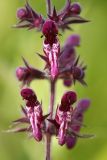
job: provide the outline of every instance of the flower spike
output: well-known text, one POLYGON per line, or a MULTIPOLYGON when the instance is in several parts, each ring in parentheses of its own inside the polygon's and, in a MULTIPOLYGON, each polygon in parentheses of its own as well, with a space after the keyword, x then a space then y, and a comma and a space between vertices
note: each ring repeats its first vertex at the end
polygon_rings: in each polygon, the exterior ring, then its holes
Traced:
POLYGON ((74 3, 70 0, 66 0, 64 7, 60 11, 56 10, 56 6, 52 6, 52 0, 46 0, 47 12, 47 18, 45 18, 39 13, 33 9, 27 1, 24 7, 19 8, 17 11, 17 15, 18 23, 14 26, 17 28, 27 28, 28 30, 35 29, 41 32, 41 37, 43 41, 43 54, 36 52, 36 54, 45 62, 44 66, 42 70, 33 67, 22 57, 23 63, 24 61, 24 66, 21 66, 16 69, 16 76, 18 80, 22 83, 21 88, 20 94, 25 104, 25 105, 20 107, 23 114, 23 116, 13 121, 11 127, 13 127, 6 132, 26 132, 33 138, 38 142, 45 138, 46 148, 46 156, 45 160, 51 160, 50 151, 51 142, 52 136, 56 136, 58 140, 58 144, 61 146, 65 145, 69 149, 73 149, 75 146, 79 138, 91 138, 94 136, 90 134, 81 134, 80 132, 82 127, 86 127, 83 122, 85 113, 88 109, 90 105, 90 99, 84 99, 77 101, 77 93, 73 91, 66 91, 62 96, 60 101, 56 107, 55 114, 54 113, 54 104, 55 100, 56 84, 60 78, 65 86, 70 87, 78 81, 83 85, 86 86, 85 77, 85 73, 87 66, 83 62, 80 62, 80 57, 77 53, 77 47, 80 47, 80 36, 76 34, 70 35, 66 40, 63 46, 60 45, 59 35, 60 36, 64 34, 62 33, 60 35, 60 30, 63 32, 67 30, 73 31, 72 27, 74 23, 75 24, 85 23, 89 21, 82 17, 81 16, 82 8, 80 4, 76 2, 74 3), (47 114, 43 114, 43 108, 44 104, 38 100, 37 94, 29 87, 32 81, 37 80, 48 80, 50 85, 50 97, 49 110, 47 114))

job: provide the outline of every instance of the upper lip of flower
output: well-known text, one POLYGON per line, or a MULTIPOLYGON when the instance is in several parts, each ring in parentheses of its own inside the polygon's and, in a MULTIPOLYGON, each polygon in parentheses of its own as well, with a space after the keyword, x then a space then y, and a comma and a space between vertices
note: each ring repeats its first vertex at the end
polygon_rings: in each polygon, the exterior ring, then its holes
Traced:
POLYGON ((58 30, 56 25, 54 21, 50 20, 46 20, 44 24, 43 23, 42 32, 45 37, 45 42, 46 44, 50 44, 52 46, 54 42, 55 44, 57 42, 57 38, 56 38, 58 34, 58 30))

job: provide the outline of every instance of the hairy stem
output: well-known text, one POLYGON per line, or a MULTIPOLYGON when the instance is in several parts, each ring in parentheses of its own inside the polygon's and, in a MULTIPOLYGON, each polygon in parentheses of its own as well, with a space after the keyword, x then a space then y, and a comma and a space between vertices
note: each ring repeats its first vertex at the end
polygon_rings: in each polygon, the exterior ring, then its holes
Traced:
POLYGON ((47 12, 50 16, 51 12, 52 6, 51 4, 51 0, 46 0, 47 6, 47 12))
MULTIPOLYGON (((49 121, 47 124, 47 128, 46 141, 46 160, 51 160, 51 138, 50 129, 51 125, 49 121)), ((50 100, 49 112, 50 114, 49 119, 52 119, 53 115, 54 104, 55 96, 55 81, 51 81, 51 88, 50 93, 51 91, 50 100)))

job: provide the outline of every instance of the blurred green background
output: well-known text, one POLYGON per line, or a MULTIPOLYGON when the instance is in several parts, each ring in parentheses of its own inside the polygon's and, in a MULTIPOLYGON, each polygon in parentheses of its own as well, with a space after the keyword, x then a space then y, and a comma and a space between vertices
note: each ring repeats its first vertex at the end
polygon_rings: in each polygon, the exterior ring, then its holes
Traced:
MULTIPOLYGON (((54 137, 52 147, 53 147, 52 152, 53 160, 59 160, 57 159, 66 160, 107 160, 107 52, 107 0, 78 0, 83 7, 82 15, 88 19, 92 21, 86 24, 80 25, 73 25, 74 32, 69 31, 65 32, 61 38, 60 37, 62 45, 69 34, 78 33, 81 35, 81 47, 77 49, 78 53, 88 66, 86 80, 88 84, 88 87, 84 87, 77 83, 75 87, 79 98, 89 97, 92 102, 90 109, 85 116, 85 123, 88 127, 82 130, 83 133, 94 133, 97 137, 93 139, 79 139, 78 143, 73 150, 67 150, 66 147, 62 147, 58 146, 56 139, 54 137)), ((35 54, 36 51, 42 53, 42 39, 40 38, 41 34, 33 30, 29 31, 21 29, 12 29, 11 26, 16 23, 16 9, 24 5, 25 1, 23 0, 0 0, 0 131, 0 160, 44 160, 44 148, 43 141, 39 144, 32 139, 30 141, 25 134, 8 134, 1 132, 6 129, 7 129, 13 119, 20 117, 20 107, 19 107, 22 102, 22 100, 19 94, 19 84, 15 76, 15 68, 23 64, 21 57, 22 55, 27 59, 30 64, 39 68, 43 68, 43 62, 41 63, 39 59, 35 54)), ((33 87, 38 95, 40 101, 42 98, 45 113, 49 104, 48 100, 49 94, 49 89, 48 82, 36 81, 31 84, 32 89, 33 87)), ((38 11, 44 15, 46 15, 45 8, 45 0, 29 0, 31 5, 38 11)), ((63 87, 62 81, 59 81, 57 85, 57 92, 56 105, 60 99, 62 94, 67 88, 63 87)), ((66 0, 53 0, 53 4, 55 4, 57 9, 61 8, 64 4, 66 0)))

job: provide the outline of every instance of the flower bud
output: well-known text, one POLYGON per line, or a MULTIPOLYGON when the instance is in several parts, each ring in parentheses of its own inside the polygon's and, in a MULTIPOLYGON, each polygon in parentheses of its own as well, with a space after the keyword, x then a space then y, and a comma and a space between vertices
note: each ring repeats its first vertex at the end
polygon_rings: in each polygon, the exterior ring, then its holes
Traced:
POLYGON ((70 64, 70 67, 73 63, 76 57, 76 53, 74 48, 70 45, 65 45, 58 60, 59 66, 61 68, 67 68, 70 64))
POLYGON ((76 3, 73 3, 71 6, 71 10, 73 14, 80 14, 81 10, 81 8, 80 4, 76 3))
POLYGON ((75 145, 77 141, 77 137, 75 137, 71 136, 73 137, 69 136, 67 137, 66 138, 66 145, 68 149, 72 149, 75 145))
POLYGON ((75 34, 70 36, 69 36, 66 42, 66 45, 75 46, 73 47, 78 46, 80 45, 80 36, 75 34))
POLYGON ((19 81, 23 81, 24 80, 28 77, 29 73, 28 69, 24 67, 20 67, 16 69, 16 75, 19 81))
POLYGON ((70 87, 72 84, 72 80, 70 79, 65 79, 63 82, 64 85, 68 87, 70 87))
POLYGON ((17 17, 20 19, 21 19, 25 18, 27 14, 26 9, 22 8, 18 9, 17 13, 17 17))
POLYGON ((72 72, 74 79, 83 79, 84 75, 84 71, 80 68, 78 67, 74 67, 72 72))
POLYGON ((81 113, 85 112, 89 107, 90 105, 90 100, 88 99, 84 99, 80 100, 77 106, 77 111, 81 113))

